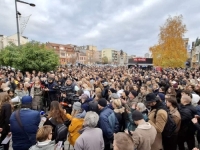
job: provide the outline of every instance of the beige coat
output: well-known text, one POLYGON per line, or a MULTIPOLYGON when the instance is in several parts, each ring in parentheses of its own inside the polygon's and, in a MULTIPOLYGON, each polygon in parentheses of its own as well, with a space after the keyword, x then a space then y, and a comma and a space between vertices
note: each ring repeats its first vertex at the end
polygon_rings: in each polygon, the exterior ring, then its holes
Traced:
POLYGON ((175 109, 171 110, 170 109, 170 113, 172 117, 172 118, 174 121, 176 125, 176 128, 175 133, 179 133, 178 132, 180 128, 181 122, 181 116, 178 110, 177 109, 176 107, 175 109))
POLYGON ((156 110, 157 109, 153 109, 149 114, 148 116, 149 120, 149 123, 154 126, 157 131, 156 139, 155 140, 152 146, 151 150, 159 150, 163 149, 162 144, 162 133, 164 129, 165 125, 167 121, 167 116, 168 116, 166 111, 162 109, 158 110, 156 117, 155 119, 154 117, 156 110))
POLYGON ((138 126, 134 132, 133 133, 132 138, 134 143, 134 147, 138 150, 151 150, 151 147, 155 140, 157 133, 157 132, 154 126, 153 127, 150 123, 146 122, 145 123, 138 125, 138 126))

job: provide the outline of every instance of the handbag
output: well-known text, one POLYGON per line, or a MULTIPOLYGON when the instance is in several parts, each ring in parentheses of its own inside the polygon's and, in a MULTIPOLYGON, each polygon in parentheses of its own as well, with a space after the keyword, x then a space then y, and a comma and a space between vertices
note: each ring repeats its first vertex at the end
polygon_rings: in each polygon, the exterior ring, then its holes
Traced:
POLYGON ((15 112, 15 116, 19 126, 28 138, 28 139, 32 144, 31 138, 30 137, 24 129, 23 125, 21 121, 20 114, 20 110, 18 110, 15 112))

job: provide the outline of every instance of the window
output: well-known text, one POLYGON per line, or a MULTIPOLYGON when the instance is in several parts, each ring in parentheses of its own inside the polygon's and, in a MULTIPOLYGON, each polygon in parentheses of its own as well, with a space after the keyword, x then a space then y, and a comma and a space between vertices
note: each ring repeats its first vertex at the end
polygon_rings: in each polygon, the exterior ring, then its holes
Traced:
POLYGON ((60 57, 66 57, 66 53, 64 52, 60 52, 60 57))
POLYGON ((60 50, 64 50, 64 47, 60 47, 60 50))

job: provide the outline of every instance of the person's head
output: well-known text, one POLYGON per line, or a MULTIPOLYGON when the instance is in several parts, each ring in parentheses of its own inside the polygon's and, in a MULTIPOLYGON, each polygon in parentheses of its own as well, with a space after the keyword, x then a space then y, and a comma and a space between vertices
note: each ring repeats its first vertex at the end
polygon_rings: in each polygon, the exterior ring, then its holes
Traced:
POLYGON ((80 97, 82 103, 83 103, 88 99, 88 95, 84 94, 83 93, 80 97))
POLYGON ((51 77, 48 78, 48 83, 53 83, 54 79, 51 77))
POLYGON ((134 148, 134 144, 131 136, 123 132, 119 132, 115 134, 114 134, 113 149, 114 150, 133 150, 134 148))
POLYGON ((69 77, 66 81, 67 86, 68 85, 71 85, 72 83, 72 79, 70 78, 69 77))
POLYGON ((157 96, 153 93, 150 93, 146 95, 146 104, 151 107, 156 105, 157 102, 160 101, 158 97, 155 97, 157 96))
POLYGON ((119 97, 116 93, 112 93, 110 97, 112 101, 116 99, 119 99, 119 97))
POLYGON ((153 84, 153 90, 157 90, 159 88, 158 84, 153 84))
POLYGON ((167 107, 168 107, 171 108, 169 107, 177 108, 178 106, 178 104, 175 96, 173 96, 169 95, 165 98, 167 107))
POLYGON ((95 94, 99 93, 103 93, 102 92, 101 88, 95 88, 95 94))
POLYGON ((72 109, 71 115, 74 117, 79 113, 82 112, 81 103, 79 102, 74 102, 72 109))
POLYGON ((139 90, 138 85, 134 84, 136 85, 133 85, 133 90, 138 91, 139 90))
POLYGON ((99 110, 101 110, 105 107, 107 106, 107 100, 105 98, 101 98, 100 100, 99 98, 98 105, 99 110))
POLYGON ((95 99, 98 100, 102 98, 102 93, 96 93, 96 95, 95 99))
POLYGON ((131 92, 130 90, 129 97, 131 100, 135 98, 136 96, 137 98, 137 92, 134 90, 132 90, 131 92))
POLYGON ((24 86, 23 83, 20 82, 19 84, 18 82, 17 89, 21 90, 22 89, 23 89, 24 86))
POLYGON ((165 88, 164 87, 160 87, 159 90, 159 92, 165 92, 165 88))
POLYGON ((10 97, 10 98, 14 98, 14 90, 12 89, 8 90, 7 92, 10 97))
POLYGON ((190 90, 186 89, 187 90, 183 90, 181 93, 182 96, 186 95, 191 97, 192 99, 192 95, 190 90))
POLYGON ((186 95, 183 95, 181 98, 181 104, 185 105, 190 104, 192 100, 190 96, 186 95))
POLYGON ((142 103, 137 103, 136 110, 140 111, 141 112, 145 111, 147 109, 145 105, 142 103))
POLYGON ((127 98, 129 94, 129 91, 123 91, 121 94, 121 95, 123 98, 127 98))
POLYGON ((1 114, 1 109, 3 104, 8 103, 9 103, 10 99, 9 95, 6 93, 1 93, 0 102, 0 112, 1 114))
POLYGON ((147 91, 147 86, 141 86, 140 91, 142 94, 146 93, 147 91))
POLYGON ((58 101, 52 101, 50 107, 50 109, 48 117, 51 118, 56 119, 54 120, 58 123, 63 123, 63 120, 67 119, 66 118, 66 116, 62 107, 58 101))
POLYGON ((140 122, 144 122, 144 118, 142 113, 140 111, 136 110, 132 113, 132 119, 133 119, 135 124, 138 125, 139 125, 140 122))
POLYGON ((52 128, 53 130, 52 126, 48 125, 44 125, 44 126, 38 129, 36 136, 36 140, 39 142, 43 142, 49 140, 53 139, 52 138, 52 128))
POLYGON ((195 86, 193 85, 189 85, 185 88, 191 92, 194 91, 195 86))
POLYGON ((40 78, 39 77, 35 77, 35 84, 40 84, 40 78))
POLYGON ((87 112, 85 117, 84 120, 83 125, 84 127, 88 127, 95 128, 97 125, 99 120, 99 116, 96 112, 90 111, 88 112, 87 112))
POLYGON ((32 106, 32 97, 30 96, 23 96, 21 100, 21 108, 31 108, 32 106))
POLYGON ((115 99, 112 101, 112 105, 114 109, 118 109, 121 108, 122 104, 121 105, 121 100, 119 99, 115 99))

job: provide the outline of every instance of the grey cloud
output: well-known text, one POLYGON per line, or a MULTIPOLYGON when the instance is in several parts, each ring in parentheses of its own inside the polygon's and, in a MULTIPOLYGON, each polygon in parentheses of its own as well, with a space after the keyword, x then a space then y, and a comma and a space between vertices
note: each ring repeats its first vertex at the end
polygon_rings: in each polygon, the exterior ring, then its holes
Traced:
MULTIPOLYGON (((32 15, 24 32, 24 35, 29 37, 29 39, 45 42, 69 43, 79 45, 89 44, 96 45, 98 49, 107 48, 114 48, 118 50, 122 49, 129 54, 135 54, 142 57, 149 49, 149 47, 155 45, 158 39, 159 26, 163 25, 169 15, 177 15, 182 14, 184 18, 184 22, 187 26, 188 31, 185 36, 191 38, 190 42, 198 37, 200 32, 199 19, 200 21, 200 14, 199 10, 200 6, 199 0, 189 1, 175 0, 162 1, 164 0, 141 0, 137 1, 129 0, 113 0, 115 1, 107 0, 57 0, 53 1, 45 0, 33 0, 37 7, 33 8, 19 3, 19 10, 22 14, 27 16, 31 14, 32 15)), ((0 25, 0 34, 10 35, 16 33, 15 13, 14 2, 9 0, 0 0, 0 25)), ((31 2, 31 0, 26 1, 31 2)))

